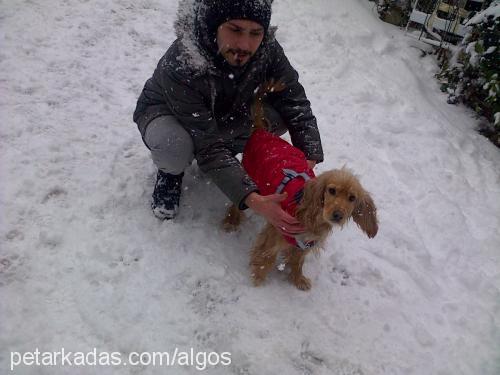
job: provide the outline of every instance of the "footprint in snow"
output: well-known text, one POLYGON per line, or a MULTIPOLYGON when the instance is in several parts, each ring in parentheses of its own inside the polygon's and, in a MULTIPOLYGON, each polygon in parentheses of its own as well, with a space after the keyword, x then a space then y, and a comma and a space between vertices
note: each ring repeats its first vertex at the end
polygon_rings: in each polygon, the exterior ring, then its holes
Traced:
POLYGON ((17 279, 22 280, 25 278, 20 274, 19 270, 23 267, 25 259, 16 254, 6 255, 0 257, 0 287, 8 285, 17 279))
MULTIPOLYGON (((221 314, 221 312, 227 305, 237 303, 239 300, 239 296, 235 294, 237 289, 233 288, 227 288, 220 284, 216 284, 211 280, 198 280, 192 291, 192 298, 190 302, 190 305, 195 313, 204 317, 207 317, 215 313, 221 314)), ((223 311, 222 314, 226 314, 223 311)))
POLYGON ((42 200, 42 204, 46 204, 47 202, 61 197, 67 195, 67 191, 65 189, 56 186, 52 188, 47 192, 42 200))
POLYGON ((341 286, 347 286, 349 282, 350 276, 349 272, 344 268, 342 267, 339 268, 334 266, 333 268, 332 266, 331 280, 335 283, 340 283, 341 286))

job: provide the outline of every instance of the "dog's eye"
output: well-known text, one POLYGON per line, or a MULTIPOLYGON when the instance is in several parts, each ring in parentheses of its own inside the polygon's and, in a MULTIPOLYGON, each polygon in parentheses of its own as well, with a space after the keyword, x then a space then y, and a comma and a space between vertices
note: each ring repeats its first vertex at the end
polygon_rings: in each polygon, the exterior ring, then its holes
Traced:
POLYGON ((336 195, 336 189, 334 188, 329 188, 328 190, 331 195, 336 195))
POLYGON ((349 197, 349 201, 354 202, 356 199, 357 198, 353 195, 350 195, 349 197))

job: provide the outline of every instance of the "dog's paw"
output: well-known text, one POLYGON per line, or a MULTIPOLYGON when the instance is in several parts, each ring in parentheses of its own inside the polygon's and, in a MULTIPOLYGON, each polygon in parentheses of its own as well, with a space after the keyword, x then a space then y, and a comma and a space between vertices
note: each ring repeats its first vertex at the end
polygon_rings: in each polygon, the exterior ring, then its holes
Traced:
POLYGON ((252 282, 255 287, 261 286, 262 284, 265 280, 267 274, 264 272, 262 272, 262 269, 255 269, 255 267, 252 271, 251 276, 252 282))
POLYGON ((221 224, 222 229, 226 232, 232 232, 237 231, 241 223, 244 219, 244 214, 240 211, 234 206, 231 206, 227 211, 224 219, 221 224))
POLYGON ((255 287, 257 287, 261 286, 265 279, 266 278, 261 276, 257 276, 254 274, 251 275, 252 282, 255 287))
POLYGON ((308 278, 302 275, 301 275, 297 277, 290 276, 290 282, 291 282, 299 289, 305 291, 311 289, 311 280, 308 278))
POLYGON ((258 287, 262 286, 263 283, 265 279, 261 278, 256 278, 252 277, 252 283, 254 287, 258 287))
POLYGON ((239 228, 239 222, 237 223, 233 223, 225 219, 224 219, 221 224, 222 230, 228 233, 229 233, 237 231, 239 228))

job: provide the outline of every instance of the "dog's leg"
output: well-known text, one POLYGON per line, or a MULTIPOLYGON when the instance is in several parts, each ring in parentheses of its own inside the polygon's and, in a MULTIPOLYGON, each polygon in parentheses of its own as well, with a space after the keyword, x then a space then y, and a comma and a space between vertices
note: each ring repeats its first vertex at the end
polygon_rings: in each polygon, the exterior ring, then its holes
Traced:
POLYGON ((244 218, 244 213, 237 208, 233 203, 228 209, 227 209, 225 218, 222 222, 222 227, 224 231, 229 232, 236 231, 244 218))
POLYGON ((307 252, 296 248, 288 248, 287 251, 287 263, 290 267, 289 281, 295 285, 298 289, 303 290, 309 290, 311 287, 311 280, 303 275, 302 270, 303 265, 307 252))
POLYGON ((251 275, 254 285, 257 286, 261 284, 265 279, 267 275, 272 269, 275 263, 279 248, 280 241, 276 241, 278 239, 276 230, 269 224, 267 224, 263 231, 259 235, 254 247, 251 252, 251 258, 250 262, 251 270, 251 275))

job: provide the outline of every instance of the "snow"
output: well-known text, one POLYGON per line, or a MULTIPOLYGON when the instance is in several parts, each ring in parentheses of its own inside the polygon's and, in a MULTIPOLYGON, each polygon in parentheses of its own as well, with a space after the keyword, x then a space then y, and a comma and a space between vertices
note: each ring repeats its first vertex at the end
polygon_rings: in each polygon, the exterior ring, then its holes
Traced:
POLYGON ((489 7, 473 16, 467 23, 466 26, 469 26, 480 23, 485 21, 491 16, 495 19, 499 17, 500 17, 500 1, 498 0, 493 0, 489 7))
POLYGON ((470 55, 470 64, 473 66, 477 66, 479 63, 481 55, 478 53, 476 49, 477 41, 475 41, 467 44, 467 46, 465 50, 466 53, 470 55))
POLYGON ((497 48, 497 46, 492 46, 488 48, 484 54, 486 55, 489 54, 493 53, 497 48))
MULTIPOLYGON (((357 173, 379 208, 380 232, 370 241, 353 224, 333 234, 320 257, 309 256, 304 269, 314 284, 310 292, 299 291, 285 281, 286 275, 276 270, 264 286, 254 289, 249 280, 248 252, 263 221, 251 214, 239 233, 227 234, 218 229, 228 201, 193 165, 186 172, 180 215, 174 222, 159 222, 152 214, 149 205, 156 171, 131 117, 142 86, 173 39, 177 1, 143 0, 132 2, 124 0, 23 0, 0 2, 0 84, 0 181, 0 287, 2 298, 0 310, 0 373, 8 373, 11 351, 55 350, 128 352, 188 350, 231 352, 231 366, 207 368, 209 374, 438 374, 497 375, 500 371, 500 154, 496 148, 474 130, 478 122, 466 108, 448 105, 433 76, 438 71, 432 56, 422 57, 416 41, 405 38, 401 30, 378 20, 367 0, 275 1, 272 23, 280 26, 277 36, 301 77, 319 124, 327 160, 316 168, 318 172, 346 165, 357 173)), ((13 374, 130 374, 199 373, 194 367, 65 367, 17 366, 13 374)))

